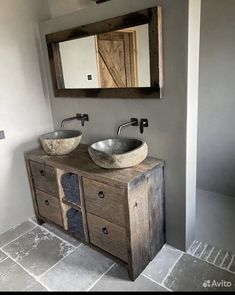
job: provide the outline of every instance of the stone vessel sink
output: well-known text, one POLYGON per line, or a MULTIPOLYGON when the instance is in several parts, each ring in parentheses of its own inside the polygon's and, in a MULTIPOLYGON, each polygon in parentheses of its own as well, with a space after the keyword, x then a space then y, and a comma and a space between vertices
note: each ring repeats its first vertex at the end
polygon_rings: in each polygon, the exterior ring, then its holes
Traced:
POLYGON ((113 139, 109 139, 102 141, 97 142, 89 146, 88 150, 91 157, 94 162, 99 166, 103 168, 109 169, 113 169, 128 168, 137 165, 143 161, 147 157, 148 151, 148 147, 146 142, 137 139, 119 138, 115 138, 113 139))
POLYGON ((81 140, 82 135, 82 131, 69 130, 65 130, 63 131, 57 131, 50 133, 45 134, 40 136, 40 141, 43 148, 46 153, 50 155, 64 155, 68 154, 74 150, 79 144, 81 140))

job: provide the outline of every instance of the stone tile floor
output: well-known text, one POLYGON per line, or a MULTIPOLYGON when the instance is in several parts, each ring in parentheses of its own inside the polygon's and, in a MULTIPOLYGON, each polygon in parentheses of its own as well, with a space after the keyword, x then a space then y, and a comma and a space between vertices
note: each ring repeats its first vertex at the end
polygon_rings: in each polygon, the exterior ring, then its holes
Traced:
POLYGON ((228 271, 233 273, 235 276, 235 256, 233 253, 219 249, 207 243, 195 240, 191 246, 188 251, 188 254, 190 254, 216 266, 220 268, 228 271))
MULTIPOLYGON (((155 291, 235 291, 235 275, 230 271, 218 267, 199 258, 208 257, 207 252, 213 253, 212 248, 195 243, 191 248, 191 253, 187 254, 166 245, 138 278, 135 282, 131 282, 125 269, 108 258, 73 239, 49 224, 38 226, 33 219, 27 221, 5 233, 0 236, 0 291, 155 291), (199 255, 199 247, 202 251, 199 255)), ((226 254, 219 252, 214 259, 218 261, 219 265, 226 265, 226 261, 231 257, 226 254)), ((234 263, 229 260, 229 264, 231 267, 234 263)))

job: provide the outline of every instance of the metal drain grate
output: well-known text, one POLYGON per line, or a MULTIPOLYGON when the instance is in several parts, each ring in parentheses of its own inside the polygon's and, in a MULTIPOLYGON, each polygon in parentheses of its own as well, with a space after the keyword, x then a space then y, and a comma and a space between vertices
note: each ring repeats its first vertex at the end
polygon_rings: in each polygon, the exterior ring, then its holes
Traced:
POLYGON ((195 240, 187 252, 189 254, 203 260, 220 268, 224 270, 226 270, 235 274, 235 254, 232 253, 221 249, 219 249, 207 243, 195 240))

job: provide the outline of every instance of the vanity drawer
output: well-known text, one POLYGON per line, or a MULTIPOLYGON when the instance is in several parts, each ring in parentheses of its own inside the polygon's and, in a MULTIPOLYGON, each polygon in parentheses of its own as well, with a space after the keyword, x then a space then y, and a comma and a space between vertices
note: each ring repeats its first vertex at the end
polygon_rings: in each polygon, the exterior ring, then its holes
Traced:
POLYGON ((95 181, 89 179, 83 178, 83 185, 86 207, 87 211, 116 224, 125 227, 124 201, 124 190, 114 187, 95 181))
POLYGON ((126 241, 126 233, 125 229, 121 227, 107 221, 92 214, 88 213, 87 216, 88 225, 90 240, 91 244, 95 245, 109 253, 127 263, 128 259, 126 241))
POLYGON ((36 190, 36 198, 38 209, 39 214, 49 220, 61 226, 63 226, 63 222, 62 220, 60 204, 59 199, 57 199, 54 197, 40 191, 36 190))
POLYGON ((58 197, 58 192, 57 188, 56 175, 55 169, 49 166, 34 162, 31 161, 30 164, 35 187, 40 190, 44 191, 44 192, 52 194, 57 197, 58 197))

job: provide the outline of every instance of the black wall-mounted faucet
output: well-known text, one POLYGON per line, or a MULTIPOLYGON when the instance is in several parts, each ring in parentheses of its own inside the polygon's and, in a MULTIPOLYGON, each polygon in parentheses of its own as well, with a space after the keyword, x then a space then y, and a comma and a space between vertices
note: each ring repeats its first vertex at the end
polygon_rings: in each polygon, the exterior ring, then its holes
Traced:
POLYGON ((140 132, 142 135, 144 131, 144 127, 145 128, 149 127, 149 124, 148 119, 141 119, 140 122, 140 132))
POLYGON ((130 118, 132 119, 128 122, 121 124, 118 128, 117 132, 117 136, 119 136, 121 132, 122 128, 129 126, 139 126, 140 130, 140 133, 143 134, 144 132, 144 128, 150 127, 149 126, 149 124, 148 119, 141 119, 139 124, 139 120, 136 118, 130 118))
POLYGON ((89 121, 89 115, 87 114, 83 114, 83 115, 79 113, 80 114, 76 114, 76 116, 71 117, 63 119, 61 123, 61 128, 62 128, 65 122, 76 120, 81 121, 81 125, 83 126, 85 125, 85 121, 89 121))
POLYGON ((134 118, 130 118, 132 119, 128 122, 121 124, 118 128, 117 132, 117 136, 119 136, 121 133, 122 128, 129 126, 138 126, 138 119, 134 118))
POLYGON ((84 126, 85 125, 85 121, 87 121, 88 123, 89 119, 89 115, 87 114, 83 114, 81 118, 81 125, 84 126))

